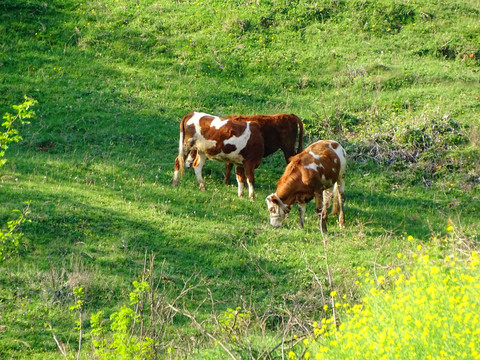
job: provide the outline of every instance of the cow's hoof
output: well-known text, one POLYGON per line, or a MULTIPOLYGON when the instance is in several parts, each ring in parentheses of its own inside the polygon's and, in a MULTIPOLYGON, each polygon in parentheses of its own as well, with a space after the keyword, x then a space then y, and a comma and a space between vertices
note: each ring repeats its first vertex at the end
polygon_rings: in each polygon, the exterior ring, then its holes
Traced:
POLYGON ((200 184, 199 187, 200 190, 202 191, 206 191, 205 185, 204 184, 200 184))

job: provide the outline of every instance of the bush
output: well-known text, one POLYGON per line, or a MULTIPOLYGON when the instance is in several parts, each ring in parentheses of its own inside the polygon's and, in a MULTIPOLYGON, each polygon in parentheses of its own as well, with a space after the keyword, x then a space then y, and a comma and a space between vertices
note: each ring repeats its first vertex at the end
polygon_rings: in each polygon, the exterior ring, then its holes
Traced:
POLYGON ((29 203, 27 203, 27 207, 22 211, 18 210, 14 210, 13 213, 17 215, 17 217, 7 222, 7 229, 0 232, 0 259, 5 260, 10 257, 17 255, 19 246, 23 233, 18 231, 19 227, 27 220, 27 216, 29 213, 29 203))
POLYGON ((9 144, 13 142, 17 142, 23 139, 19 134, 18 130, 14 127, 14 123, 19 123, 20 125, 29 123, 26 119, 34 118, 35 114, 34 111, 30 109, 33 106, 38 102, 30 97, 25 96, 25 100, 22 104, 18 105, 14 105, 13 108, 17 113, 13 115, 9 113, 4 114, 3 119, 2 127, 6 129, 0 133, 0 167, 5 164, 6 160, 4 157, 9 144))
MULTIPOLYGON (((462 255, 468 250, 451 251, 451 247, 445 244, 451 241, 456 247, 458 240, 446 237, 439 240, 440 245, 431 250, 423 250, 420 244, 417 248, 418 252, 411 254, 412 266, 403 271, 399 268, 391 269, 386 278, 381 276, 374 282, 372 274, 364 273, 363 268, 359 268, 359 275, 363 278, 361 286, 368 295, 363 298, 361 303, 350 307, 346 303, 345 321, 338 326, 331 318, 322 320, 320 325, 314 324, 313 335, 308 353, 316 354, 313 359, 457 359, 461 358, 480 359, 480 353, 477 346, 480 333, 480 316, 478 311, 480 304, 480 253, 468 249, 469 256, 462 255), (381 288, 387 283, 391 283, 392 287, 381 288)), ((447 231, 452 231, 453 227, 448 225, 447 231)), ((406 258, 402 253, 397 255, 406 258)))
MULTIPOLYGON (((13 109, 16 110, 16 114, 6 113, 3 117, 4 122, 1 124, 5 129, 4 131, 0 131, 0 168, 6 163, 5 153, 10 143, 19 141, 23 138, 19 134, 18 130, 13 126, 17 124, 26 124, 30 123, 26 119, 34 118, 35 114, 30 108, 35 105, 37 101, 26 96, 23 104, 13 106, 13 109)), ((29 212, 29 203, 27 203, 27 208, 22 211, 18 210, 13 211, 18 215, 15 219, 8 221, 6 230, 0 230, 0 259, 4 260, 17 254, 20 241, 23 234, 17 231, 23 222, 24 223, 29 212)))

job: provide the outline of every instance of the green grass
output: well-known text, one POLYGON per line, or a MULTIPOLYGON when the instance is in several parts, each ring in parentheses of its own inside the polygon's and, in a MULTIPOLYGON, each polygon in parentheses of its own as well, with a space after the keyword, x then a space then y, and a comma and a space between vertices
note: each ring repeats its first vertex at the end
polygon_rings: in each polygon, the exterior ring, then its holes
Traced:
MULTIPOLYGON (((136 1, 3 1, 0 5, 0 114, 9 111, 27 95, 37 99, 36 119, 19 129, 25 140, 8 148, 6 165, 0 170, 0 223, 5 225, 14 210, 31 201, 30 222, 25 224, 18 257, 1 260, 0 273, 0 355, 6 358, 62 358, 45 323, 50 321, 58 337, 76 347, 75 317, 68 309, 73 303, 73 287, 85 288, 85 317, 104 308, 107 317, 128 302, 132 282, 143 272, 145 254, 153 253, 172 284, 172 294, 179 291, 185 279, 195 272, 207 280, 218 311, 239 307, 248 297, 259 314, 280 314, 308 298, 304 321, 315 318, 331 290, 349 294, 352 302, 359 296, 354 281, 358 266, 385 272, 401 263, 397 256, 414 245, 405 240, 410 234, 419 243, 430 243, 430 237, 444 234, 449 220, 478 245, 480 200, 479 187, 480 95, 478 77, 480 67, 479 8, 477 1, 454 1, 440 4, 436 1, 329 1, 314 4, 304 1, 136 1), (256 173, 256 201, 236 198, 236 185, 221 185, 223 164, 208 162, 205 169, 207 192, 200 192, 192 171, 186 173, 178 188, 170 187, 178 142, 178 125, 182 115, 195 110, 221 115, 288 112, 299 115, 309 133, 303 144, 327 137, 341 142, 348 153, 346 228, 341 231, 330 218, 327 251, 333 285, 328 280, 324 251, 313 204, 308 204, 305 230, 298 229, 296 209, 281 229, 270 228, 264 198, 273 191, 285 165, 281 153, 265 159, 256 173)), ((213 358, 225 358, 225 353, 206 338, 193 343, 189 320, 178 315, 168 330, 168 340, 180 358, 211 348, 213 358)), ((205 285, 186 299, 189 310, 197 307, 207 294, 205 285)), ((272 320, 267 330, 273 348, 279 323, 272 320)), ((198 314, 203 320, 212 316, 209 301, 198 314)), ((86 320, 85 356, 92 351, 86 320)))

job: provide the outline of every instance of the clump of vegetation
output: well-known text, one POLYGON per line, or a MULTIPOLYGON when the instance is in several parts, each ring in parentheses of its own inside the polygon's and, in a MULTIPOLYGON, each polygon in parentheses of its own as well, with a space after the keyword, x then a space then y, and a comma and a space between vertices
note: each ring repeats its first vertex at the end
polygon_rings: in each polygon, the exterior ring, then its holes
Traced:
MULTIPOLYGON (((399 267, 393 268, 384 276, 376 276, 362 267, 358 268, 361 290, 366 294, 360 303, 354 305, 344 304, 343 309, 342 321, 339 325, 331 318, 322 319, 320 323, 313 323, 313 336, 310 340, 310 346, 303 348, 303 358, 322 359, 457 359, 480 359, 480 354, 477 345, 480 334, 480 316, 478 312, 480 295, 480 254, 470 247, 452 249, 465 241, 455 238, 445 237, 432 240, 438 244, 433 248, 425 249, 421 245, 417 245, 417 251, 409 256, 411 263, 403 269, 399 267), (446 246, 446 242, 453 246, 446 246)), ((292 359, 300 358, 292 351, 292 359)), ((397 257, 406 259, 405 255, 399 253, 397 257)), ((453 227, 449 225, 447 230, 452 231, 453 227)), ((340 310, 342 305, 337 302, 340 310)))
POLYGON ((0 132, 0 167, 6 163, 5 152, 10 144, 14 142, 18 142, 23 139, 16 127, 17 126, 31 123, 27 120, 35 117, 35 112, 31 108, 38 102, 35 100, 26 96, 25 97, 25 101, 21 104, 12 106, 16 113, 12 114, 7 112, 3 116, 3 121, 2 125, 5 129, 0 132))
MULTIPOLYGON (((22 104, 12 106, 16 112, 15 114, 5 113, 3 117, 3 121, 2 125, 5 129, 0 132, 0 168, 6 163, 5 152, 10 144, 14 142, 19 142, 22 138, 16 126, 20 125, 29 124, 28 119, 35 117, 35 113, 31 108, 38 102, 33 99, 25 96, 25 100, 22 104)), ((0 229, 0 260, 4 260, 17 254, 20 243, 23 233, 19 232, 20 226, 25 222, 30 211, 29 204, 27 201, 27 207, 23 210, 13 210, 16 216, 14 219, 7 222, 7 227, 4 231, 0 229)))
POLYGON ((395 121, 388 119, 382 124, 370 124, 367 128, 367 132, 374 126, 378 126, 381 131, 377 133, 359 137, 349 141, 353 146, 353 156, 357 159, 371 159, 380 164, 385 165, 407 166, 413 164, 428 165, 429 172, 433 174, 437 169, 439 163, 445 163, 447 157, 452 155, 456 150, 470 142, 467 134, 469 128, 445 115, 441 119, 424 117, 412 122, 406 123, 395 121))
POLYGON ((4 230, 0 230, 0 260, 6 260, 6 259, 17 255, 19 250, 20 242, 23 236, 23 233, 19 231, 22 224, 28 219, 28 215, 30 211, 30 204, 31 203, 27 202, 27 207, 22 210, 13 210, 13 214, 15 214, 15 218, 7 222, 7 228, 4 230))
MULTIPOLYGON (((368 116, 364 118, 359 118, 347 113, 340 113, 333 117, 327 117, 319 127, 313 129, 311 124, 307 125, 311 134, 316 134, 322 138, 340 138, 351 160, 367 163, 369 162, 398 171, 413 170, 413 182, 418 182, 419 178, 429 185, 432 181, 443 178, 454 172, 462 174, 474 173, 479 170, 480 152, 476 144, 478 136, 478 130, 473 126, 461 123, 448 115, 431 117, 425 114, 405 121, 394 116, 386 118, 368 116)), ((470 180, 476 183, 480 183, 480 177, 473 176, 470 180)))

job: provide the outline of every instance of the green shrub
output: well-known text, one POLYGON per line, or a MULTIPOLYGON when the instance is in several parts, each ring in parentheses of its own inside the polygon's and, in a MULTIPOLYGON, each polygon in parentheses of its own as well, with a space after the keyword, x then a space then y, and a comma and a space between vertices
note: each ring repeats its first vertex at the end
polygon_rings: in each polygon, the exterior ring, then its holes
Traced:
POLYGON ((17 123, 21 125, 30 123, 27 119, 35 118, 35 114, 31 107, 38 103, 37 101, 29 97, 25 96, 25 100, 22 104, 18 105, 13 105, 13 109, 17 112, 15 114, 5 113, 3 117, 3 121, 2 126, 5 130, 0 131, 0 168, 7 161, 4 157, 9 144, 13 142, 18 142, 23 139, 19 134, 18 130, 13 126, 18 124, 17 123))
POLYGON ((121 359, 128 360, 153 359, 153 340, 146 336, 142 337, 137 335, 135 331, 135 322, 139 319, 139 314, 135 311, 134 306, 140 301, 140 296, 151 289, 146 281, 140 282, 134 281, 135 290, 130 295, 131 302, 129 306, 125 305, 121 307, 119 311, 114 312, 110 317, 110 324, 109 331, 105 328, 104 321, 104 310, 91 315, 91 333, 93 337, 93 344, 95 348, 94 355, 94 359, 107 360, 112 360, 121 359))
POLYGON ((27 207, 22 211, 18 210, 14 210, 13 212, 17 217, 7 222, 7 229, 3 230, 0 230, 0 260, 5 260, 8 258, 13 257, 17 255, 19 250, 20 241, 23 236, 23 233, 19 231, 20 226, 25 222, 30 211, 29 208, 29 203, 27 203, 27 207))
MULTIPOLYGON (((31 98, 25 96, 25 100, 22 104, 13 106, 13 109, 17 112, 14 114, 4 113, 2 126, 6 129, 0 132, 0 168, 6 163, 5 152, 7 150, 10 143, 22 140, 17 128, 15 127, 17 124, 21 125, 30 123, 26 119, 34 118, 35 114, 30 108, 38 102, 31 98)), ((7 222, 7 230, 0 230, 0 259, 4 260, 9 257, 15 256, 18 252, 18 248, 23 234, 18 231, 20 227, 26 220, 29 210, 29 202, 23 211, 15 210, 16 218, 7 222)))

